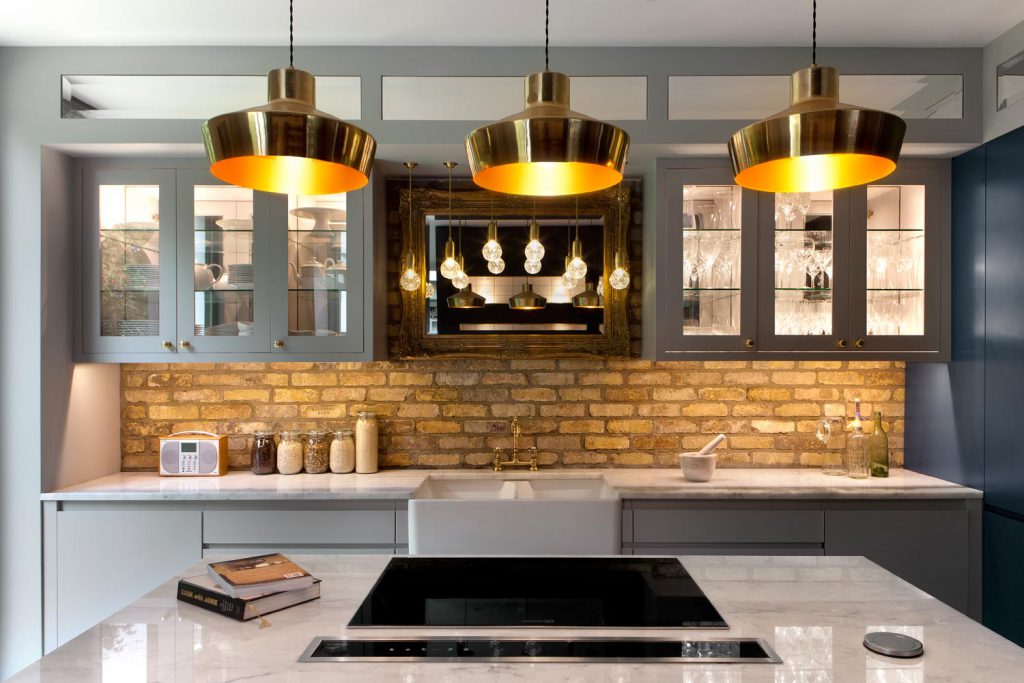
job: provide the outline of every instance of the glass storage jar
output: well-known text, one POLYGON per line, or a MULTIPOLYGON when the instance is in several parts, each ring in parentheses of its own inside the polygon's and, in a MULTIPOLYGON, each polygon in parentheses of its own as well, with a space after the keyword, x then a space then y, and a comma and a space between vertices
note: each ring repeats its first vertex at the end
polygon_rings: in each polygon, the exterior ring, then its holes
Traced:
POLYGON ((355 467, 355 444, 353 436, 353 431, 350 429, 343 429, 335 432, 333 441, 330 448, 330 470, 334 473, 350 473, 354 471, 355 467))
POLYGON ((373 473, 378 471, 378 422, 375 412, 358 412, 355 433, 356 457, 355 472, 360 473, 373 473))
POLYGON ((274 432, 270 431, 255 431, 250 460, 251 473, 260 475, 271 474, 276 470, 277 448, 274 432))
POLYGON ((326 472, 329 466, 330 437, 326 430, 312 430, 307 433, 304 451, 303 465, 306 472, 312 474, 318 474, 326 472))
POLYGON ((869 471, 869 466, 867 444, 867 437, 863 433, 859 421, 847 439, 847 469, 849 477, 857 479, 863 479, 868 477, 869 471))
POLYGON ((297 430, 282 431, 281 440, 277 452, 277 463, 278 471, 282 474, 295 474, 301 472, 303 467, 303 457, 302 434, 297 430))

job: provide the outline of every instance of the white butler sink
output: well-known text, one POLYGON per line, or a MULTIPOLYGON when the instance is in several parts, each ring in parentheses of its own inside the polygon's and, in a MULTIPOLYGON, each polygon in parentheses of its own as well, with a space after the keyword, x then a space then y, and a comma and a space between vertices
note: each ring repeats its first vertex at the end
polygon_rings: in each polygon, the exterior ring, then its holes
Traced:
POLYGON ((601 478, 497 478, 429 478, 411 495, 408 514, 410 554, 455 555, 616 555, 621 552, 621 502, 612 488, 601 478))

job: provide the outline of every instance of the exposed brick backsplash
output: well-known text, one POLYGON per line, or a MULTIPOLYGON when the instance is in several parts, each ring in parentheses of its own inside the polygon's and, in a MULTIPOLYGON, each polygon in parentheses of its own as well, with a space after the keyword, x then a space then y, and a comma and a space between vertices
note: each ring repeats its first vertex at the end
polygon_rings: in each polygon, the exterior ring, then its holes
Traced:
POLYGON ((511 446, 510 418, 521 418, 524 447, 536 446, 543 466, 586 467, 673 467, 680 452, 696 449, 720 431, 730 438, 719 450, 721 466, 819 466, 823 452, 813 433, 821 416, 853 416, 853 398, 861 398, 864 415, 878 408, 884 415, 894 466, 903 462, 904 363, 884 361, 711 361, 653 362, 636 359, 565 360, 423 360, 367 363, 302 363, 122 364, 122 425, 123 469, 156 470, 158 437, 176 431, 195 429, 229 434, 231 467, 247 467, 251 433, 258 429, 336 428, 351 423, 357 410, 375 410, 381 418, 381 460, 383 467, 483 467, 493 459, 492 449, 511 446))

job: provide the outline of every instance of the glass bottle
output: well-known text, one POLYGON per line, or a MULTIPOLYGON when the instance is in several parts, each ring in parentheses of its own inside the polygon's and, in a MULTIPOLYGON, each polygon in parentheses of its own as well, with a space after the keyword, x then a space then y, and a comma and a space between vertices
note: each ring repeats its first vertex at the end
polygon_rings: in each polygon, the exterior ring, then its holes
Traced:
POLYGON ((372 412, 358 412, 355 433, 356 457, 355 472, 360 473, 373 473, 378 471, 378 424, 376 414, 372 412))
POLYGON ((841 450, 830 448, 833 434, 842 432, 841 420, 837 418, 824 418, 817 423, 815 435, 817 439, 822 445, 823 452, 821 465, 823 474, 833 476, 845 476, 847 472, 845 458, 845 453, 841 450))
POLYGON ((306 436, 306 441, 303 453, 303 466, 306 472, 312 474, 320 474, 328 471, 329 463, 330 438, 328 432, 324 430, 310 430, 306 436))
POLYGON ((860 479, 867 478, 869 473, 868 464, 867 438, 864 434, 860 423, 856 422, 853 426, 853 431, 847 439, 847 468, 848 474, 851 478, 860 479))
POLYGON ((282 431, 277 453, 277 463, 278 471, 282 474, 295 474, 301 472, 303 467, 303 456, 302 433, 297 430, 282 431))
POLYGON ((335 432, 333 441, 330 450, 330 468, 332 473, 350 473, 354 471, 355 467, 355 446, 352 429, 343 429, 335 432))
POLYGON ((871 477, 889 477, 889 453, 887 436, 883 428, 880 411, 875 411, 873 431, 867 438, 867 444, 869 457, 870 473, 871 477))
POLYGON ((259 475, 272 474, 276 469, 277 449, 273 431, 255 431, 250 460, 251 473, 259 475))

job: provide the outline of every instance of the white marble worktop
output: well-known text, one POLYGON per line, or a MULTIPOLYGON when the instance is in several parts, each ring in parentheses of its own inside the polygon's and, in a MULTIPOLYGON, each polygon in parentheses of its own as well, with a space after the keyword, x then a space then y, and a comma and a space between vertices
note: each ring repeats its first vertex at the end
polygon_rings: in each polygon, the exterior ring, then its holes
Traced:
MULTIPOLYGON (((1024 668, 1024 650, 865 559, 854 557, 686 557, 680 558, 731 627, 723 631, 678 630, 468 629, 372 629, 378 636, 434 635, 532 637, 651 635, 689 637, 762 637, 782 656, 783 664, 637 664, 615 663, 564 664, 456 663, 297 663, 297 659, 315 636, 359 637, 358 629, 348 630, 345 625, 389 558, 385 556, 319 555, 293 558, 323 580, 322 599, 269 615, 270 627, 260 629, 256 622, 241 623, 176 601, 174 578, 12 677, 10 683, 78 683, 82 681, 375 681, 427 682, 516 681, 743 683, 853 682, 892 683, 1019 682, 1024 668), (882 629, 906 632, 924 642, 925 655, 913 660, 890 659, 867 651, 861 644, 865 632, 882 629)), ((206 571, 199 563, 182 574, 188 576, 206 571)))
POLYGON ((740 498, 865 499, 892 499, 981 498, 982 492, 908 470, 893 469, 888 478, 855 479, 823 475, 818 469, 718 469, 710 483, 688 482, 678 469, 548 469, 533 473, 517 470, 495 473, 489 470, 389 470, 372 474, 266 475, 260 476, 241 471, 218 477, 177 478, 160 476, 154 473, 119 473, 41 495, 42 500, 67 501, 116 501, 313 500, 406 499, 428 478, 563 478, 567 477, 604 478, 622 499, 736 499, 740 498))

